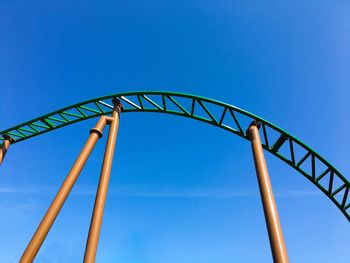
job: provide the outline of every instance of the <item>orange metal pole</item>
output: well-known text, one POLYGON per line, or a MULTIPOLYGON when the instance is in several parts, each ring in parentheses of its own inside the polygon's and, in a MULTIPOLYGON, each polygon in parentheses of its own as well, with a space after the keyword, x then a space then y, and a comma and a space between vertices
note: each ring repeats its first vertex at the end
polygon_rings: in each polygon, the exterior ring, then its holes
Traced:
POLYGON ((46 237, 66 199, 70 192, 95 145, 98 139, 102 137, 102 132, 107 122, 111 121, 111 117, 102 116, 99 120, 95 128, 91 129, 89 138, 83 148, 66 178, 46 213, 32 238, 21 258, 19 263, 28 263, 33 261, 37 253, 46 237))
POLYGON ((112 165, 117 134, 118 130, 120 115, 122 108, 122 106, 119 100, 115 99, 113 101, 114 107, 113 116, 113 120, 110 125, 110 128, 107 142, 101 171, 100 178, 95 200, 94 208, 91 220, 89 232, 86 247, 84 258, 84 263, 91 263, 95 262, 98 244, 102 221, 105 203, 108 187, 112 165))
POLYGON ((252 148, 256 170, 259 185, 260 193, 264 211, 265 219, 267 227, 270 242, 270 246, 272 251, 273 259, 275 263, 288 263, 289 261, 288 256, 280 223, 277 209, 269 176, 263 150, 259 133, 259 129, 260 123, 256 121, 250 125, 248 129, 249 137, 251 141, 252 148))
POLYGON ((10 145, 14 140, 10 137, 7 135, 3 135, 4 140, 1 146, 0 153, 0 165, 1 165, 6 154, 6 153, 8 150, 10 146, 10 145))

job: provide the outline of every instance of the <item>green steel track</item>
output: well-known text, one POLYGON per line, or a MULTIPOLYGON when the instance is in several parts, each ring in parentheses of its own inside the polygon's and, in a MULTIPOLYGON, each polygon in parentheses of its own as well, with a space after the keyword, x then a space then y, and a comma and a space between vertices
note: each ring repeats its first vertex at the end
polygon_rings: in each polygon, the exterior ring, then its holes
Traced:
POLYGON ((80 121, 111 113, 112 111, 111 98, 118 98, 123 104, 124 108, 123 113, 132 112, 156 112, 176 115, 194 119, 214 125, 248 140, 246 131, 250 123, 255 120, 261 123, 260 131, 262 139, 263 148, 285 162, 303 175, 323 192, 339 209, 350 222, 350 198, 348 198, 350 186, 349 181, 334 167, 321 156, 305 144, 287 132, 267 121, 253 114, 228 104, 202 97, 180 93, 156 91, 140 91, 115 94, 85 101, 50 113, 0 132, 0 144, 4 140, 3 136, 9 136, 14 140, 14 144, 25 140, 80 121))

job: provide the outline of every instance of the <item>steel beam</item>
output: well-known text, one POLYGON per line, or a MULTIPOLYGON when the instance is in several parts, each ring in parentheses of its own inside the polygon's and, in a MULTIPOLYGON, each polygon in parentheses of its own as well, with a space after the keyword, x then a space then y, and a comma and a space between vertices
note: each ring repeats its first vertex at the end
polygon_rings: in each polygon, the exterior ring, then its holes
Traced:
POLYGON ((122 106, 119 100, 115 99, 113 101, 114 107, 112 115, 113 119, 111 123, 105 150, 104 158, 100 175, 100 178, 95 200, 94 208, 91 220, 84 258, 84 263, 91 263, 95 262, 102 221, 107 193, 114 153, 115 146, 118 130, 120 115, 122 110, 122 106))
POLYGON ((1 146, 0 151, 0 165, 1 165, 6 154, 9 148, 11 143, 15 141, 11 138, 11 137, 7 135, 3 135, 4 140, 1 146))
POLYGON ((66 178, 56 195, 36 231, 23 254, 20 260, 20 263, 31 263, 34 259, 54 222, 64 203, 72 189, 87 160, 95 145, 98 139, 102 137, 102 131, 106 124, 112 120, 111 117, 102 116, 99 120, 95 128, 91 129, 89 138, 83 148, 66 178))
POLYGON ((248 129, 249 138, 251 142, 252 149, 256 170, 260 193, 264 211, 265 219, 267 227, 274 263, 288 263, 289 261, 287 252, 281 227, 271 184, 264 155, 260 137, 259 132, 260 122, 254 121, 248 129))

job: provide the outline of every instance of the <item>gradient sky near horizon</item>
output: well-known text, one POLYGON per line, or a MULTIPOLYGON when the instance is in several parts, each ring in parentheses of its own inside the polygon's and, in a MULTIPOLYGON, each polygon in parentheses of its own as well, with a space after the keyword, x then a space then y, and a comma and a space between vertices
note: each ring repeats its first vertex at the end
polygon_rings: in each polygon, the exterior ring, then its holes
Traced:
MULTIPOLYGON (((299 138, 318 152, 350 180, 350 117, 350 1, 306 1, 92 1, 0 1, 0 130, 4 129, 60 108, 91 98, 125 91, 146 90, 162 90, 184 92, 212 98, 243 108, 272 122, 299 138)), ((223 263, 234 262, 263 263, 272 261, 249 143, 223 130, 189 119, 152 113, 122 114, 113 168, 96 262, 139 263, 223 263)), ((17 262, 88 136, 88 132, 97 120, 92 119, 16 144, 10 149, 0 170, 0 263, 17 262)), ((347 220, 334 204, 305 178, 270 154, 266 153, 269 169, 291 262, 349 263, 350 226, 347 220)), ((104 137, 96 147, 34 262, 82 262, 105 141, 104 137)))

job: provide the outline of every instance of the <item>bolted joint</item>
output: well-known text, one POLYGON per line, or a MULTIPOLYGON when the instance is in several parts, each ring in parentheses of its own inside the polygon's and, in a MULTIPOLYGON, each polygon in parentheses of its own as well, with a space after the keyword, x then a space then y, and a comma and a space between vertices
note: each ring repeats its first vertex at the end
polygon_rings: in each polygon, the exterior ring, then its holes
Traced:
POLYGON ((102 133, 99 129, 95 128, 93 128, 90 130, 90 134, 95 133, 97 134, 99 138, 102 138, 103 134, 102 133))
POLYGON ((90 134, 94 133, 98 135, 99 138, 102 138, 103 134, 102 132, 106 124, 110 124, 114 119, 113 117, 105 116, 101 116, 99 121, 98 122, 95 127, 90 130, 90 134))
POLYGON ((255 126, 259 129, 261 125, 261 122, 256 120, 255 120, 253 121, 252 121, 250 125, 249 126, 249 127, 254 126, 255 126))
POLYGON ((118 113, 122 112, 124 109, 123 105, 122 104, 118 98, 114 98, 113 97, 112 102, 114 106, 113 110, 116 111, 118 111, 118 113))
POLYGON ((260 122, 256 120, 252 121, 250 125, 248 127, 246 131, 246 136, 249 140, 250 138, 250 136, 249 131, 250 127, 254 126, 258 128, 258 130, 261 126, 261 122, 260 122))
POLYGON ((5 134, 1 136, 4 138, 2 139, 9 141, 10 143, 11 144, 15 142, 15 139, 11 138, 9 135, 5 134))

